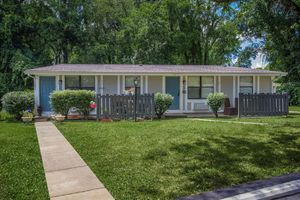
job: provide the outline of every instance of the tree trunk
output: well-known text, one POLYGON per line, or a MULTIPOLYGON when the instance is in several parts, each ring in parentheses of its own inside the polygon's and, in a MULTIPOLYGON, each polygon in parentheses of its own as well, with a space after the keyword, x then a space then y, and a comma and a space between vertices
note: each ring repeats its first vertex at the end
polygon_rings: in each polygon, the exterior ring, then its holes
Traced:
POLYGON ((214 111, 215 117, 218 118, 218 111, 214 111))
POLYGON ((63 51, 63 63, 67 64, 68 62, 68 51, 66 47, 63 51))

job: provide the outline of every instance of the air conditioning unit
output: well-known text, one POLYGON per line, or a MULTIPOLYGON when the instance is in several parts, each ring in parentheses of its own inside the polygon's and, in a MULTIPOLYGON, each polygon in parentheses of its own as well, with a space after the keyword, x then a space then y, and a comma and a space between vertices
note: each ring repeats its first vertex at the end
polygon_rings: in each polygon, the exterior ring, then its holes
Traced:
POLYGON ((208 111, 209 110, 208 106, 205 102, 201 102, 199 103, 194 103, 193 106, 193 110, 196 111, 208 111))

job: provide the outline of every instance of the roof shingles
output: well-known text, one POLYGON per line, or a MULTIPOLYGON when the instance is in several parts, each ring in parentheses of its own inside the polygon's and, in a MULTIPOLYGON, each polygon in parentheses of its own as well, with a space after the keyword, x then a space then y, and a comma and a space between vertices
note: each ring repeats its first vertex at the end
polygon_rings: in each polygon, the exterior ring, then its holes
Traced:
POLYGON ((78 74, 82 73, 89 74, 101 73, 106 74, 142 74, 192 74, 196 73, 217 74, 265 74, 282 75, 286 74, 282 72, 265 70, 247 68, 233 67, 228 67, 217 65, 144 65, 122 64, 61 64, 57 65, 36 68, 28 70, 24 73, 31 74, 78 74))

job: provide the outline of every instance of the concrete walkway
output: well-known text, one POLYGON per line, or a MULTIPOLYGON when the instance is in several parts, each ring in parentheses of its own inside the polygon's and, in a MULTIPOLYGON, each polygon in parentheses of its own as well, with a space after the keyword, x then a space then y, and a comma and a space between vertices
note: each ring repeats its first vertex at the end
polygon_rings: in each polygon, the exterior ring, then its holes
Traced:
POLYGON ((55 126, 52 122, 36 122, 35 125, 39 143, 48 188, 49 194, 51 200, 77 200, 81 199, 90 200, 112 200, 114 199, 104 186, 95 175, 70 144, 55 126))

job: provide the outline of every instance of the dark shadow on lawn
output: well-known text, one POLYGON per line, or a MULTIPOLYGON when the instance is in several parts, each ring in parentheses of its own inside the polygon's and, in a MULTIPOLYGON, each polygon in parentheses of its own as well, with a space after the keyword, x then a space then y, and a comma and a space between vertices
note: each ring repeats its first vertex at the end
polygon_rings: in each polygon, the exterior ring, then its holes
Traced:
POLYGON ((287 168, 297 168, 300 164, 299 156, 300 152, 299 148, 297 149, 295 141, 300 135, 289 135, 284 134, 273 137, 270 141, 264 142, 257 139, 223 136, 219 137, 213 136, 204 140, 198 140, 194 143, 190 144, 178 144, 174 145, 169 149, 182 155, 182 163, 178 166, 182 167, 181 171, 183 175, 188 177, 191 181, 185 187, 186 194, 191 194, 196 191, 200 192, 233 185, 246 182, 268 177, 272 175, 272 169, 287 168), (284 148, 284 151, 278 151, 278 148, 284 148))

